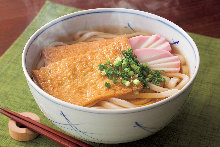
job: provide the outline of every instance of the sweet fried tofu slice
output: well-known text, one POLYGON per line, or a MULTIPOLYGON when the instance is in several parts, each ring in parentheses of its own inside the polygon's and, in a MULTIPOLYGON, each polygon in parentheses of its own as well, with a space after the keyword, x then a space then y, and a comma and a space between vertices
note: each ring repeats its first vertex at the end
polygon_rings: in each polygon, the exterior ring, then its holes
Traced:
POLYGON ((98 69, 98 64, 104 64, 106 60, 111 60, 109 61, 114 62, 117 57, 123 58, 122 50, 127 50, 131 47, 128 40, 125 36, 117 37, 117 40, 113 40, 109 45, 102 48, 102 49, 91 51, 79 56, 72 57, 66 58, 60 61, 52 63, 45 67, 40 68, 40 70, 33 70, 33 76, 36 81, 41 88, 46 92, 55 97, 67 102, 81 106, 89 106, 99 101, 112 97, 116 97, 133 92, 142 88, 141 85, 137 86, 132 85, 128 87, 122 84, 120 80, 115 84, 109 79, 105 76, 101 75, 101 73, 98 69), (105 87, 105 82, 109 82, 112 86, 109 88, 105 87))
POLYGON ((42 52, 43 57, 46 65, 48 65, 51 63, 59 61, 68 57, 72 57, 80 55, 85 54, 90 51, 98 50, 105 46, 106 46, 110 44, 114 41, 115 41, 119 38, 116 37, 116 38, 106 40, 102 40, 90 42, 76 44, 60 46, 52 47, 45 47, 42 52))

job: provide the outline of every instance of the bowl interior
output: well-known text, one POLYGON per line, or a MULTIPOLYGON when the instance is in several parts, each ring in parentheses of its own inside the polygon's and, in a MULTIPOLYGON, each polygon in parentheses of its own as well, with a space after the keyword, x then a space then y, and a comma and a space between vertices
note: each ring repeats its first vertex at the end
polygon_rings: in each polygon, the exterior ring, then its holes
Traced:
POLYGON ((119 8, 110 8, 108 9, 100 9, 88 10, 70 14, 66 15, 55 20, 45 25, 36 32, 30 39, 26 45, 23 55, 23 65, 24 71, 28 72, 30 81, 30 75, 32 70, 32 66, 36 58, 39 54, 42 48, 49 45, 52 42, 61 37, 73 32, 77 32, 79 30, 84 30, 95 27, 104 26, 110 26, 127 27, 131 29, 132 31, 139 30, 147 31, 153 34, 158 34, 163 36, 177 47, 185 57, 187 59, 190 69, 190 73, 193 78, 197 72, 199 64, 199 56, 197 48, 195 44, 188 34, 176 25, 169 21, 165 19, 155 15, 145 12, 134 10, 125 9, 119 8))

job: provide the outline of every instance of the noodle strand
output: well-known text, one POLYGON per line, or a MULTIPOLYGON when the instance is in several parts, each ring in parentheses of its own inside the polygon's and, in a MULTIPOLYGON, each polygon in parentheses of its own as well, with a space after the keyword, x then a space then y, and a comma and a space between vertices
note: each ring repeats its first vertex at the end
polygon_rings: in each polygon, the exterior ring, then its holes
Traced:
POLYGON ((112 103, 105 101, 102 101, 98 102, 98 106, 99 104, 100 106, 105 108, 108 109, 123 109, 123 107, 118 106, 112 103))
POLYGON ((163 92, 169 90, 166 88, 164 88, 156 85, 152 83, 148 83, 148 87, 149 86, 151 90, 153 90, 157 92, 163 92))
POLYGON ((177 90, 179 89, 170 89, 172 90, 168 90, 160 93, 141 93, 138 95, 127 95, 126 98, 153 98, 151 99, 156 98, 163 98, 171 96, 179 91, 177 90))
POLYGON ((187 75, 179 73, 165 73, 166 76, 171 77, 177 77, 182 78, 182 81, 174 88, 179 89, 180 89, 184 87, 187 83, 189 81, 189 77, 187 75))
POLYGON ((174 78, 171 78, 170 82, 169 80, 168 88, 171 89, 175 88, 176 84, 177 86, 177 81, 178 83, 180 79, 176 77, 172 77, 174 78))
POLYGON ((127 101, 121 99, 115 98, 109 98, 108 101, 114 104, 127 108, 134 108, 137 106, 127 101))

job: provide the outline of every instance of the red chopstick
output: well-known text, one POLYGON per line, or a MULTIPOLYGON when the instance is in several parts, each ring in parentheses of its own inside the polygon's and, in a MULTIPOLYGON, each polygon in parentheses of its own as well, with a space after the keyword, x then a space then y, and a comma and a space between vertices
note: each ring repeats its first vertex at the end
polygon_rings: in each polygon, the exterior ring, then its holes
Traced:
POLYGON ((40 123, 29 118, 14 112, 5 108, 1 107, 0 108, 0 109, 4 111, 0 111, 0 113, 1 113, 14 120, 17 122, 18 122, 30 129, 40 134, 41 134, 46 137, 62 145, 68 147, 76 147, 80 146, 85 147, 91 147, 89 144, 82 142, 67 135, 63 133, 53 129, 40 123))

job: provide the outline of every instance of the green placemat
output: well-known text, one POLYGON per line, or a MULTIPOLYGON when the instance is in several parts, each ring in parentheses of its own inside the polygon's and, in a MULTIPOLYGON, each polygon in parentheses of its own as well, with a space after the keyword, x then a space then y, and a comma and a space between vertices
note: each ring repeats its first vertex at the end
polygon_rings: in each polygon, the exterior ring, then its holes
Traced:
MULTIPOLYGON (((115 145, 116 146, 220 146, 220 81, 219 77, 220 73, 220 39, 213 38, 190 33, 191 36, 198 46, 201 58, 200 70, 190 95, 183 109, 180 113, 167 127, 155 134, 147 138, 137 141, 125 144, 115 145)), ((59 130, 56 126, 51 123, 42 113, 35 102, 30 92, 24 76, 21 65, 21 55, 26 42, 33 33, 44 24, 62 15, 77 11, 80 9, 77 9, 57 4, 47 1, 37 16, 18 39, 13 44, 8 50, 0 59, 0 105, 16 112, 20 112, 27 111, 36 113, 40 116, 42 123, 59 130)), ((0 146, 14 147, 27 146, 34 146, 32 147, 41 146, 60 146, 55 143, 41 136, 40 136, 32 141, 26 142, 18 142, 14 140, 9 136, 7 124, 9 119, 1 114, 0 117, 0 146)), ((89 143, 95 146, 113 146, 111 145, 89 143)))

